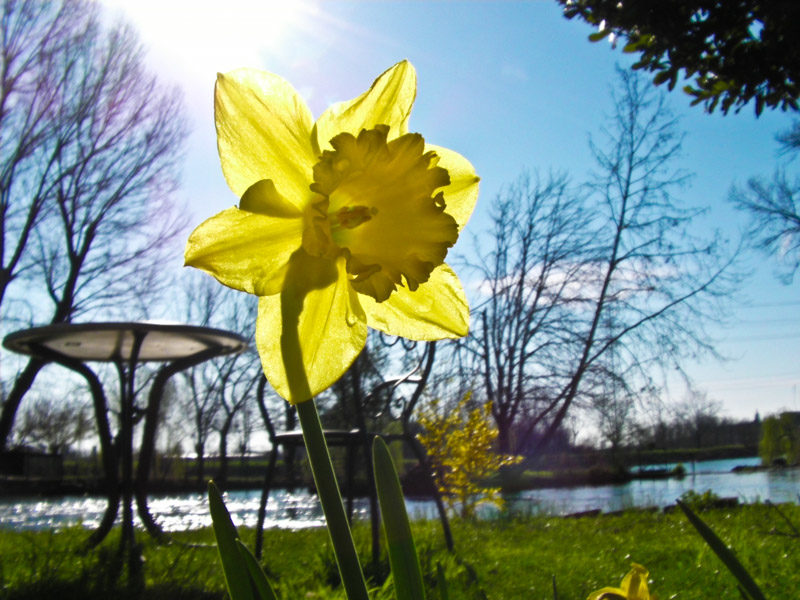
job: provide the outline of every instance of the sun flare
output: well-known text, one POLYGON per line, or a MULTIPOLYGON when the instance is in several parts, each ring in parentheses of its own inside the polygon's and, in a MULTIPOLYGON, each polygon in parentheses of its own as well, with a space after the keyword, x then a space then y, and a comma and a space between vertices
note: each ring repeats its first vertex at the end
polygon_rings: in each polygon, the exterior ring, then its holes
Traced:
POLYGON ((165 56, 177 63, 175 67, 180 69, 225 71, 244 64, 252 64, 266 54, 278 53, 292 32, 312 30, 311 22, 318 11, 315 3, 304 0, 287 1, 283 0, 227 0, 223 6, 185 1, 141 0, 134 2, 123 0, 103 0, 103 4, 109 8, 111 17, 120 16, 131 22, 139 31, 145 43, 158 57, 165 56))

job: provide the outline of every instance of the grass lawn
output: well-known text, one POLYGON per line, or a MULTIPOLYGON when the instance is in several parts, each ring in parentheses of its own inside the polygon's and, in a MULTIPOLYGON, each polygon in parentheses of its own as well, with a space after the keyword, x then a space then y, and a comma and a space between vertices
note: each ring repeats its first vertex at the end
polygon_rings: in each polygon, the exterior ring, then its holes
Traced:
MULTIPOLYGON (((590 592, 604 586, 617 586, 633 561, 645 565, 651 572, 650 589, 661 599, 740 599, 735 582, 680 513, 656 513, 629 511, 621 515, 577 518, 534 517, 453 523, 456 551, 452 556, 445 551, 438 522, 416 522, 414 528, 423 571, 428 578, 429 599, 439 600, 434 578, 437 562, 445 566, 452 599, 551 599, 554 575, 560 600, 584 600, 590 592)), ((0 599, 55 598, 59 600, 106 598, 154 598, 175 600, 225 597, 221 572, 214 547, 193 547, 186 544, 209 544, 213 538, 209 530, 176 534, 178 543, 157 547, 143 534, 146 581, 145 592, 127 593, 116 586, 111 575, 117 540, 110 539, 94 551, 82 552, 79 548, 87 533, 78 527, 59 532, 14 532, 0 529, 0 599)), ((800 589, 800 539, 793 527, 800 529, 800 506, 781 505, 781 514, 767 505, 759 504, 730 509, 716 509, 701 515, 735 551, 769 598, 794 598, 800 589)), ((338 578, 325 529, 312 529, 297 531, 270 530, 265 534, 265 569, 283 598, 343 598, 339 590, 331 590, 338 578)), ((354 532, 365 563, 365 570, 380 577, 386 571, 385 562, 375 570, 369 563, 368 526, 359 524, 354 532)), ((244 540, 252 546, 252 531, 244 531, 244 540)))

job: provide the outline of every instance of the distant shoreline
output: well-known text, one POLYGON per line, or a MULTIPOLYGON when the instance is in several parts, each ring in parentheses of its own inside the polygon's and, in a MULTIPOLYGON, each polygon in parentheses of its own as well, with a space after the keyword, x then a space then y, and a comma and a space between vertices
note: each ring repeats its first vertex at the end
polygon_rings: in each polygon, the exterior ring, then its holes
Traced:
MULTIPOLYGON (((527 472, 511 473, 491 483, 500 485, 507 493, 531 489, 564 488, 580 486, 597 486, 622 484, 635 480, 655 480, 682 476, 674 470, 662 469, 619 470, 592 467, 583 469, 566 469, 541 475, 527 472)), ((84 495, 101 496, 106 495, 104 483, 99 479, 67 477, 60 479, 9 477, 0 475, 0 498, 27 497, 80 496, 84 495)), ((183 479, 179 481, 171 480, 156 480, 148 483, 148 495, 152 496, 196 493, 205 494, 206 484, 183 479)), ((262 490, 263 486, 263 475, 259 477, 231 477, 223 488, 228 491, 262 490)), ((430 492, 426 493, 424 484, 411 478, 404 486, 407 496, 430 497, 430 492)), ((755 471, 768 469, 769 467, 739 465, 733 471, 755 471)), ((270 488, 279 489, 289 487, 283 478, 275 478, 270 488)), ((367 496, 365 485, 357 485, 356 496, 367 496)), ((753 456, 717 457, 704 460, 749 458, 753 456)), ((296 488, 309 488, 308 482, 296 484, 296 488)), ((687 465, 685 472, 690 475, 690 469, 687 465)))

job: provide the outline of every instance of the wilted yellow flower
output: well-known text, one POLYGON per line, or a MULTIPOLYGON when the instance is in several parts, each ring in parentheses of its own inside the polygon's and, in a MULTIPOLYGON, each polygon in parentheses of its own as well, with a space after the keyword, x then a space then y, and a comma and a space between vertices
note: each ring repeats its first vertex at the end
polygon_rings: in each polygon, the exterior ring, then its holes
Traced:
MULTIPOLYGON (((606 587, 592 593, 588 596, 587 600, 651 600, 647 584, 649 573, 646 568, 636 563, 632 563, 632 568, 622 580, 620 588, 606 587)), ((651 597, 655 600, 655 596, 651 597)))
POLYGON ((225 178, 241 202, 202 223, 189 237, 185 254, 186 264, 207 271, 225 285, 260 296, 255 339, 266 376, 278 393, 294 403, 304 401, 336 382, 366 344, 367 325, 390 334, 424 341, 466 335, 470 311, 457 275, 442 262, 472 212, 477 197, 478 179, 471 164, 456 152, 427 144, 421 135, 408 132, 408 120, 416 92, 416 73, 406 60, 385 71, 362 96, 329 107, 315 123, 305 102, 285 80, 271 73, 243 68, 218 77, 215 90, 215 115, 219 152, 225 178), (290 382, 307 374, 310 391, 290 386, 290 382), (303 368, 305 373, 286 373, 288 369, 303 368))

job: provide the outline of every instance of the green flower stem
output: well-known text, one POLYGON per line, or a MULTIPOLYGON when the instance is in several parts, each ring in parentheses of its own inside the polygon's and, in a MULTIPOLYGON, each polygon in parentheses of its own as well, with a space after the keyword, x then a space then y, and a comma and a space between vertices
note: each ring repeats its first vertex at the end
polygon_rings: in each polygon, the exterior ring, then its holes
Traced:
POLYGON ((368 600, 368 594, 362 571, 352 537, 330 456, 314 401, 310 400, 296 405, 298 414, 303 433, 308 456, 321 505, 326 519, 328 530, 333 546, 343 583, 349 600, 368 600))
MULTIPOLYGON (((282 327, 280 343, 283 361, 292 399, 300 400, 296 405, 310 465, 346 594, 349 600, 369 600, 366 584, 355 547, 317 410, 312 396, 303 358, 299 332, 300 317, 305 297, 309 290, 302 286, 287 285, 281 293, 282 327)), ((287 282, 303 282, 305 278, 291 274, 292 262, 287 282)))

